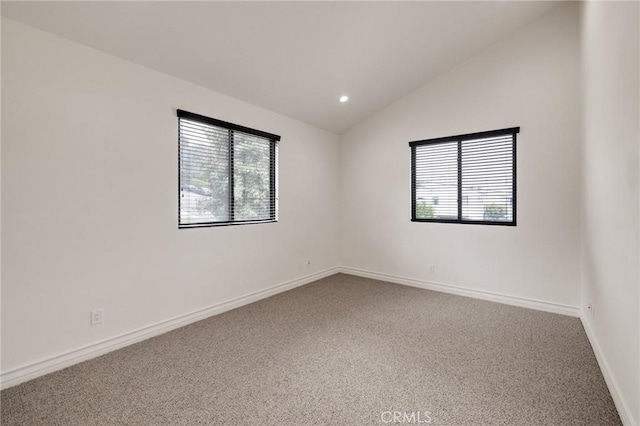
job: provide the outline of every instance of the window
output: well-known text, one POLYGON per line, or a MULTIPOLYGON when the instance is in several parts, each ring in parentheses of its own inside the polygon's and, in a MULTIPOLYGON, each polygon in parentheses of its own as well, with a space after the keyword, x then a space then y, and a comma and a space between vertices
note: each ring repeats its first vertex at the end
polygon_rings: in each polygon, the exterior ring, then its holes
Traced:
POLYGON ((179 228, 270 222, 277 222, 277 164, 279 136, 184 111, 178 109, 179 133, 179 228))
POLYGON ((411 142, 411 160, 412 221, 500 225, 516 226, 516 135, 519 131, 519 127, 506 129, 411 142))

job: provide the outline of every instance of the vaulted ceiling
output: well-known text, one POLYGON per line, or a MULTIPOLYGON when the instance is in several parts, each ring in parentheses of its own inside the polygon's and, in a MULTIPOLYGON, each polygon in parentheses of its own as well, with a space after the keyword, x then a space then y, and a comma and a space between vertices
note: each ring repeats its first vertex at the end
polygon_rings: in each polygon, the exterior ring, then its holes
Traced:
POLYGON ((168 1, 150 2, 3 2, 1 15, 139 64, 336 133, 342 132, 378 110, 397 100, 553 8, 560 3, 535 1, 458 2, 454 1, 404 2, 197 2, 168 1), (341 104, 338 98, 346 93, 351 99, 341 104))

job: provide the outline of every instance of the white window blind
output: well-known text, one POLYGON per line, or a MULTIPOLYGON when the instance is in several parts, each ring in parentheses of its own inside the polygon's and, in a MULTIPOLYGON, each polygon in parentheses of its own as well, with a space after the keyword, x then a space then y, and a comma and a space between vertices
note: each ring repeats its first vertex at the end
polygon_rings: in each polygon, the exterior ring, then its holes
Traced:
POLYGON ((271 222, 277 221, 277 165, 279 136, 187 112, 178 109, 179 126, 179 227, 190 227, 271 222))
POLYGON ((519 127, 499 130, 411 142, 412 221, 484 224, 516 225, 516 137, 519 127))

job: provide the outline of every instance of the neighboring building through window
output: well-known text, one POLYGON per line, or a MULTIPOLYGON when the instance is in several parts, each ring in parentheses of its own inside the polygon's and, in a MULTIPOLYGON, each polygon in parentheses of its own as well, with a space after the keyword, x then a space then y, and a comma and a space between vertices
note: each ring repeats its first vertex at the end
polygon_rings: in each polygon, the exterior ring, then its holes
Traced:
POLYGON ((491 131, 411 142, 411 163, 412 221, 502 225, 516 226, 516 135, 519 131, 519 127, 491 131))
POLYGON ((178 109, 179 131, 179 228, 269 222, 277 222, 277 173, 278 143, 280 136, 184 111, 178 109))

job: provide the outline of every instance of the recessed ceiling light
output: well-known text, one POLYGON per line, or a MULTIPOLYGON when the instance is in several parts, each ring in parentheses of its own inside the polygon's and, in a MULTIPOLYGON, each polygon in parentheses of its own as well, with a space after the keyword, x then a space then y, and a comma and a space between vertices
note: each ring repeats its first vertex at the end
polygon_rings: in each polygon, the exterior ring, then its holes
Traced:
POLYGON ((339 100, 342 104, 343 103, 349 100, 349 97, 345 95, 342 95, 339 100))

